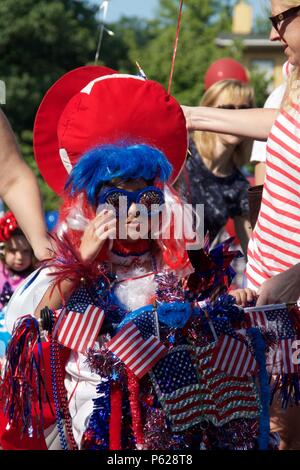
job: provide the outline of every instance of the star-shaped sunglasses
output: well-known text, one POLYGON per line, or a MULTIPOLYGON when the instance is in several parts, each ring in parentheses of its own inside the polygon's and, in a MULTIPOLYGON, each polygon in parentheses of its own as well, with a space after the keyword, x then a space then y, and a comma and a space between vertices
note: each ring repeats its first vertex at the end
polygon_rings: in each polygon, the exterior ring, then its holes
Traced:
POLYGON ((164 194, 159 188, 152 186, 148 186, 140 190, 134 191, 129 191, 115 187, 110 187, 102 189, 99 194, 98 203, 101 205, 107 204, 112 205, 116 212, 116 216, 119 216, 120 211, 127 206, 127 210, 126 215, 127 215, 129 208, 133 203, 138 205, 137 209, 141 214, 145 214, 149 216, 156 214, 163 203, 164 205, 164 194))

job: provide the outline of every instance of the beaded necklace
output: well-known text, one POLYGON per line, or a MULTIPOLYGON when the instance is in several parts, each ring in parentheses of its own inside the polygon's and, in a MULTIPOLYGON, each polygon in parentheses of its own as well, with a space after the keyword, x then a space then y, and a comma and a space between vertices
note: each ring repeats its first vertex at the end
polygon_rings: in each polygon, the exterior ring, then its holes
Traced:
POLYGON ((53 396, 56 416, 56 422, 61 446, 63 450, 78 450, 78 448, 73 435, 71 419, 69 411, 67 398, 65 389, 60 354, 58 342, 50 334, 50 360, 53 396))

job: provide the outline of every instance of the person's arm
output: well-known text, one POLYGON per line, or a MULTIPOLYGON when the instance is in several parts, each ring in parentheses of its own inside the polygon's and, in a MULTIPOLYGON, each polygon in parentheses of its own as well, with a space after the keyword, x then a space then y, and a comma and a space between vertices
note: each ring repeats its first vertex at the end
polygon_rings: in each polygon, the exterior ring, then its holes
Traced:
POLYGON ((234 223, 236 234, 240 241, 241 246, 245 257, 247 260, 247 249, 250 236, 252 231, 249 217, 245 216, 236 216, 234 219, 234 223))
POLYGON ((210 107, 195 107, 181 106, 186 119, 188 130, 196 130, 236 135, 251 138, 257 140, 267 140, 270 131, 279 111, 278 109, 262 109, 228 110, 210 107))
POLYGON ((255 178, 255 185, 263 185, 264 183, 266 171, 266 163, 262 162, 258 162, 255 166, 254 174, 255 178))
POLYGON ((295 302, 299 299, 300 295, 300 262, 298 264, 264 282, 261 286, 258 291, 258 295, 257 306, 279 303, 295 302))
POLYGON ((42 259, 49 256, 49 252, 48 248, 52 248, 47 235, 40 193, 37 181, 33 173, 22 158, 12 130, 3 112, 0 109, 0 196, 15 215, 20 226, 32 247, 37 258, 42 259))

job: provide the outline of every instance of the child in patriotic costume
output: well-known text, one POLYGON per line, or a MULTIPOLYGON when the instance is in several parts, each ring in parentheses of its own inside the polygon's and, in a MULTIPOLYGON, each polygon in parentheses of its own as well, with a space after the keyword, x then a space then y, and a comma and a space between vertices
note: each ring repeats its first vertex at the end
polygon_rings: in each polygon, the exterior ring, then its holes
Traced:
POLYGON ((245 328, 243 313, 234 303, 234 298, 225 294, 233 275, 230 262, 235 254, 229 251, 229 241, 209 252, 206 243, 202 249, 188 253, 188 237, 176 234, 174 211, 182 215, 185 209, 172 186, 184 163, 187 146, 186 124, 180 106, 158 83, 136 76, 121 75, 105 67, 82 67, 63 76, 47 93, 37 113, 34 134, 35 155, 41 172, 50 186, 64 198, 54 252, 45 265, 31 275, 21 289, 15 292, 8 308, 6 322, 13 335, 2 387, 4 391, 1 441, 3 448, 116 450, 121 449, 265 449, 269 447, 268 400, 263 338, 258 330, 245 328))

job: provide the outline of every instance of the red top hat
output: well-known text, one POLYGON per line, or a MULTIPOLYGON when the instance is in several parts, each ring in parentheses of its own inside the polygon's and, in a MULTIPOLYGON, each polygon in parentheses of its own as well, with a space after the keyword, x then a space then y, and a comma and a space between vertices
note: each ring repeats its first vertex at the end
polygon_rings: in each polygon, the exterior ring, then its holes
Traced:
POLYGON ((61 194, 68 174, 81 156, 88 150, 98 145, 122 142, 143 143, 156 147, 164 153, 173 166, 172 181, 176 179, 184 163, 187 149, 187 135, 185 119, 179 104, 158 83, 135 76, 121 75, 110 69, 103 67, 89 66, 76 69, 61 77, 50 89, 45 96, 38 110, 34 127, 34 152, 40 171, 48 184, 56 193, 61 194))

